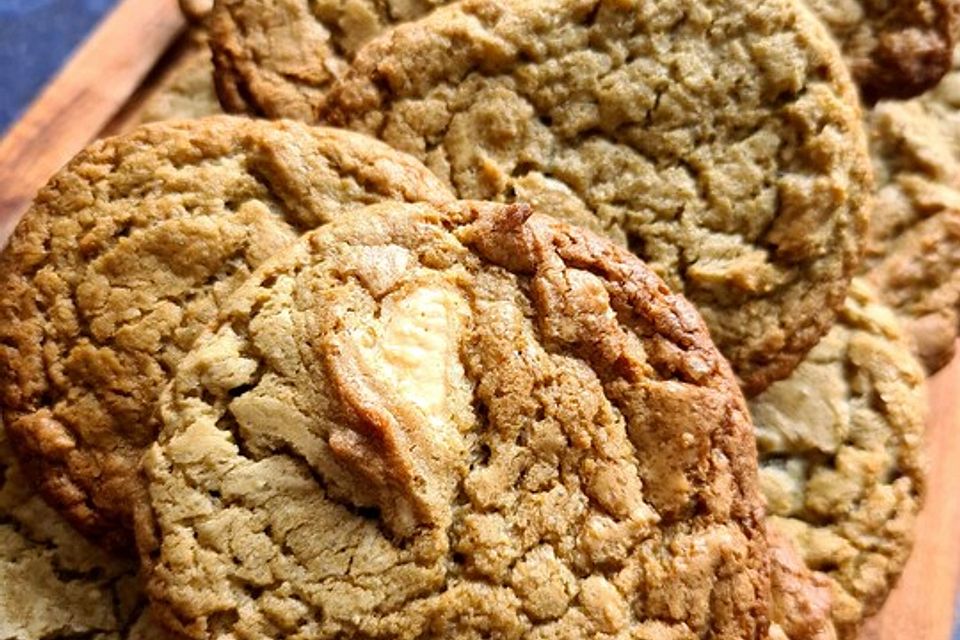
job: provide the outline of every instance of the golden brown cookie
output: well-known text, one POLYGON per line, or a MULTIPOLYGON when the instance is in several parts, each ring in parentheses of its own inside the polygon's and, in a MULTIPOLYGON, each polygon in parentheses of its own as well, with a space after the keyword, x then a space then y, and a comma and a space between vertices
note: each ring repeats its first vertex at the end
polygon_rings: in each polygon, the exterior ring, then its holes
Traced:
POLYGON ((833 599, 828 581, 820 573, 811 571, 799 555, 792 541, 775 528, 768 528, 767 535, 770 558, 771 598, 771 626, 768 640, 836 640, 837 636, 832 617, 833 599))
POLYGON ((0 636, 6 640, 51 640, 85 638, 92 640, 174 640, 173 636, 157 624, 145 610, 145 602, 136 577, 136 567, 128 561, 113 558, 87 541, 29 489, 0 427, 0 636))
POLYGON ((138 124, 174 119, 198 118, 223 113, 214 88, 213 77, 213 68, 206 36, 200 31, 185 44, 185 49, 139 108, 132 119, 138 124))
POLYGON ((354 2, 315 6, 302 0, 219 0, 212 21, 212 39, 221 99, 228 108, 313 120, 320 118, 375 134, 424 160, 463 197, 543 202, 569 220, 605 231, 628 243, 676 289, 684 291, 702 310, 718 344, 752 394, 787 373, 830 325, 859 251, 865 223, 865 200, 869 170, 855 100, 834 45, 809 13, 790 0, 698 2, 687 8, 668 0, 651 5, 573 0, 541 2, 467 2, 400 29, 363 49, 363 43, 392 23, 407 21, 434 8, 433 2, 398 3, 398 7, 354 2), (333 81, 346 74, 328 105, 322 104, 333 81), (346 63, 366 49, 347 74, 346 63))
POLYGON ((926 411, 922 369, 913 357, 893 312, 879 302, 864 281, 856 279, 837 324, 788 379, 778 382, 749 403, 757 433, 761 487, 768 503, 768 529, 791 540, 810 569, 826 580, 831 587, 833 620, 840 638, 853 639, 863 618, 877 611, 898 578, 912 547, 914 519, 921 506, 924 487, 922 436, 926 411))
POLYGON ((825 22, 840 44, 854 79, 860 87, 864 100, 871 104, 882 98, 904 99, 916 96, 933 87, 950 68, 952 52, 960 37, 960 0, 805 0, 818 17, 825 22))
POLYGON ((865 223, 870 177, 858 107, 838 53, 820 23, 788 0, 719 0, 688 3, 599 0, 467 0, 393 29, 367 44, 318 110, 322 120, 373 134, 420 158, 463 197, 525 201, 548 193, 572 219, 592 218, 650 264, 672 289, 685 294, 703 315, 715 340, 750 394, 787 375, 832 323, 858 259, 865 223))
POLYGON ((437 6, 448 4, 448 0, 216 0, 209 21, 213 59, 216 69, 216 87, 221 102, 228 111, 253 114, 274 118, 312 119, 313 106, 331 82, 339 76, 362 44, 392 24, 417 19, 437 6))
POLYGON ((151 443, 159 426, 153 403, 176 365, 223 300, 261 262, 299 235, 356 207, 381 200, 444 201, 451 197, 439 182, 415 160, 358 134, 286 122, 270 123, 223 116, 205 120, 149 125, 123 136, 98 142, 80 154, 42 190, 0 258, 0 398, 5 426, 28 475, 49 502, 92 539, 120 548, 129 547, 132 509, 138 494, 137 468, 143 447, 151 443))
POLYGON ((563 217, 625 240, 673 286, 697 303, 722 351, 731 359, 748 392, 757 392, 789 371, 830 325, 857 256, 865 222, 865 191, 869 171, 852 91, 833 43, 808 13, 789 0, 699 2, 688 12, 671 1, 650 5, 554 0, 547 2, 469 2, 384 37, 360 57, 327 107, 321 106, 329 88, 366 41, 393 22, 407 21, 434 8, 434 3, 402 3, 398 8, 355 2, 312 8, 303 0, 219 0, 212 21, 212 39, 221 99, 228 108, 313 121, 319 117, 377 135, 424 160, 463 197, 545 202, 563 217), (724 36, 706 32, 712 15, 726 16, 716 24, 724 36), (603 16, 596 24, 582 24, 584 18, 603 16))
POLYGON ((955 53, 955 67, 932 92, 909 102, 882 102, 868 113, 867 121, 877 179, 877 194, 871 222, 866 264, 867 276, 876 286, 885 302, 895 309, 902 318, 916 345, 916 353, 931 374, 948 363, 953 356, 960 323, 960 157, 960 51, 959 47, 955 53))
POLYGON ((695 310, 624 248, 524 206, 465 202, 441 207, 383 202, 310 233, 256 271, 225 306, 182 364, 161 403, 165 429, 143 459, 153 513, 139 513, 137 533, 149 579, 147 589, 168 623, 196 638, 260 637, 467 638, 760 638, 766 630, 767 558, 750 420, 735 380, 695 310))
MULTIPOLYGON (((212 24, 219 93, 226 109, 274 117, 311 118, 314 103, 352 60, 361 45, 391 26, 419 18, 451 0, 393 0, 385 3, 372 0, 217 0, 212 24)), ((950 67, 951 52, 960 37, 960 0, 805 0, 805 4, 824 22, 839 43, 852 74, 866 100, 871 103, 882 98, 910 98, 934 86, 950 67)), ((195 0, 204 10, 208 10, 208 0, 195 0)), ((190 15, 200 12, 193 6, 190 15)))

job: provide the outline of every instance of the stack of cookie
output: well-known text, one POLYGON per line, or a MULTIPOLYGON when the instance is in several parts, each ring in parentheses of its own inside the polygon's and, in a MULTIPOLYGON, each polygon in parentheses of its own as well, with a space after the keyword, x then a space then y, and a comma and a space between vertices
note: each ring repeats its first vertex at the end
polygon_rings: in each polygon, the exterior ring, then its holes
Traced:
POLYGON ((84 150, 40 192, 0 258, 0 638, 693 638, 850 639, 883 602, 907 561, 923 493, 924 376, 951 359, 960 308, 960 54, 960 3, 950 0, 801 5, 797 0, 467 0, 414 3, 220 0, 184 3, 207 31, 140 114, 146 124, 84 150))

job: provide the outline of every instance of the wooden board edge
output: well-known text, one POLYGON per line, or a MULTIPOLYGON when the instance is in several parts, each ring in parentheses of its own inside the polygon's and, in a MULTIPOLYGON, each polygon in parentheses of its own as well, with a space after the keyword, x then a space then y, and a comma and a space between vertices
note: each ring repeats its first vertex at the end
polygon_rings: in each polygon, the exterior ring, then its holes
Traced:
POLYGON ((186 27, 176 0, 123 0, 80 47, 0 142, 0 238, 7 238, 32 199, 49 178, 95 137, 125 104, 170 45, 186 27))

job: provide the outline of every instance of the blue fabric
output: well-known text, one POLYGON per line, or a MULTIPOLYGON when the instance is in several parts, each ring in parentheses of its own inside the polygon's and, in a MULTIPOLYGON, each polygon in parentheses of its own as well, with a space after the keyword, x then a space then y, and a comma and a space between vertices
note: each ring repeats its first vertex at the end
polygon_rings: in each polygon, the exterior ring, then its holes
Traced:
POLYGON ((956 602, 954 610, 954 621, 953 640, 960 640, 960 590, 958 590, 956 596, 956 602))
POLYGON ((0 132, 6 131, 66 61, 71 53, 116 2, 116 0, 0 0, 0 132))

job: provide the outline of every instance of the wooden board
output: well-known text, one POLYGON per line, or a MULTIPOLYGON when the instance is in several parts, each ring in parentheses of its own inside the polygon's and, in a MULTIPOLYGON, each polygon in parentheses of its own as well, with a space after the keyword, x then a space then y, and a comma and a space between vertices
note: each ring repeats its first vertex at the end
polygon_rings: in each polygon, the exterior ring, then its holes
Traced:
POLYGON ((100 133, 131 96, 186 25, 175 0, 123 0, 100 25, 0 142, 0 247, 38 190, 54 172, 100 133))
MULTIPOLYGON (((40 186, 75 153, 97 136, 125 128, 143 96, 149 93, 151 83, 165 75, 163 67, 178 58, 177 50, 168 51, 185 29, 174 0, 124 0, 77 53, 0 143, 0 247, 40 186), (108 87, 97 83, 104 78, 111 78, 108 87)), ((903 577, 880 614, 868 623, 860 640, 949 640, 960 573, 960 357, 929 381, 931 411, 927 439, 931 468, 926 506, 919 519, 917 544, 903 577)))

